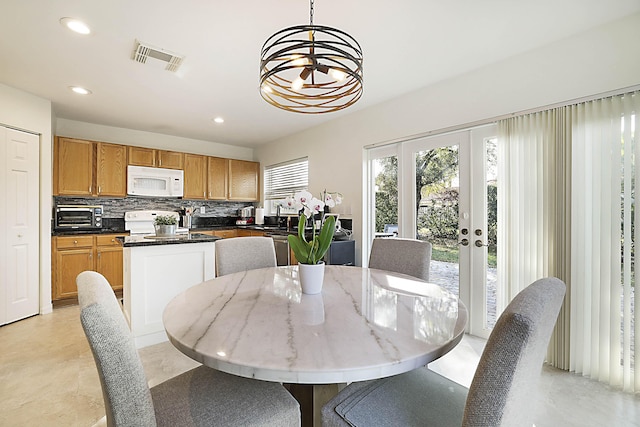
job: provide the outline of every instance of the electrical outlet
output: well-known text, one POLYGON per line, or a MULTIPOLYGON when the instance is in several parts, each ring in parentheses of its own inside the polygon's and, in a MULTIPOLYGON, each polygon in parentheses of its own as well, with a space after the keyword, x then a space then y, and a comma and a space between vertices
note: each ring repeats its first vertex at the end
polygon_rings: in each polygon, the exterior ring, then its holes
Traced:
POLYGON ((200 208, 200 212, 201 214, 205 214, 205 206, 201 206, 200 208))

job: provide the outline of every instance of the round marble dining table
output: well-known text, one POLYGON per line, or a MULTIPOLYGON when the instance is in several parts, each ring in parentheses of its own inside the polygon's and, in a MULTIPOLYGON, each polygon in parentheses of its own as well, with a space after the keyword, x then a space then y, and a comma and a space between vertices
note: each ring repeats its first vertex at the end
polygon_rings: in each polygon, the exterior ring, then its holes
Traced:
POLYGON ((457 345, 462 338, 467 321, 467 309, 455 295, 439 286, 404 275, 380 270, 348 266, 326 265, 322 293, 315 295, 302 294, 296 265, 245 271, 212 279, 187 289, 168 303, 163 314, 164 326, 170 341, 181 352, 207 366, 235 375, 269 381, 302 384, 335 384, 386 377, 421 367, 445 354, 457 345))

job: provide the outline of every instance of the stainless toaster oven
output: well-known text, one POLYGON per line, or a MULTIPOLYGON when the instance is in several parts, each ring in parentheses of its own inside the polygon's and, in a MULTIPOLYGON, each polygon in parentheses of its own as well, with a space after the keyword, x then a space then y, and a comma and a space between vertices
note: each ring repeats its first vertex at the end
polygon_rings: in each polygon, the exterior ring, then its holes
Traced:
POLYGON ((99 205, 58 205, 55 209, 54 229, 59 230, 66 230, 70 229, 79 230, 92 230, 102 228, 102 224, 103 206, 99 205))

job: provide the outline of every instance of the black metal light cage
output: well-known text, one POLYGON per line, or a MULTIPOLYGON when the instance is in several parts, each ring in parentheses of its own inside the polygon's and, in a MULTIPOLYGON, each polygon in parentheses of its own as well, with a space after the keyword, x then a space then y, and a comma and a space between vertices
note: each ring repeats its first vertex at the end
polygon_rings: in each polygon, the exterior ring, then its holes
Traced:
POLYGON ((284 29, 274 34, 264 43, 261 53, 260 80, 260 91, 263 98, 271 104, 284 110, 306 114, 317 114, 337 111, 349 107, 360 99, 363 89, 363 59, 361 47, 355 39, 343 31, 331 27, 311 25, 303 25, 284 29), (304 81, 301 87, 296 87, 293 82, 299 79, 304 81))

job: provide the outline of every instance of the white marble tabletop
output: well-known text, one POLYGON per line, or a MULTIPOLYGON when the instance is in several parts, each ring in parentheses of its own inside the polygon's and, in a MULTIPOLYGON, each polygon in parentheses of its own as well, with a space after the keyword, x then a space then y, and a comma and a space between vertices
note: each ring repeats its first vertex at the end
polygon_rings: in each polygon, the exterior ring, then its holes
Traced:
POLYGON ((235 375, 271 381, 305 384, 322 384, 343 383, 384 377, 408 371, 424 365, 450 351, 461 340, 467 321, 467 309, 456 297, 441 287, 403 275, 373 269, 327 265, 322 293, 317 295, 302 294, 297 276, 297 266, 291 266, 252 270, 221 277, 198 284, 175 297, 166 307, 163 314, 164 327, 170 340, 181 352, 205 365, 235 375))

